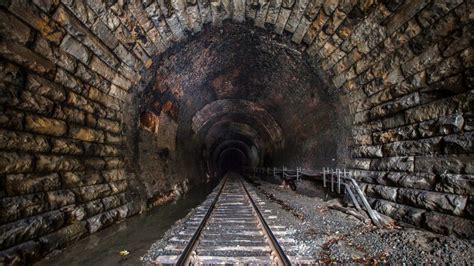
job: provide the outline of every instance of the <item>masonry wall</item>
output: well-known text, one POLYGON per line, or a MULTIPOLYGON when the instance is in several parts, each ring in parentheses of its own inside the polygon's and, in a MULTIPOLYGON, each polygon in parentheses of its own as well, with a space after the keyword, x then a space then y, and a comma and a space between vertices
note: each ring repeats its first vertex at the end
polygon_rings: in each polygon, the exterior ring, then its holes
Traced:
POLYGON ((122 112, 130 97, 129 91, 134 84, 140 85, 140 72, 151 66, 153 57, 192 32, 199 32, 207 22, 217 26, 225 19, 253 21, 255 25, 286 35, 306 50, 307 56, 314 58, 333 85, 334 93, 345 94, 343 103, 350 106, 353 123, 351 168, 356 169, 356 177, 364 183, 365 190, 378 210, 403 221, 444 233, 453 232, 462 237, 473 237, 473 159, 472 132, 473 128, 472 53, 472 4, 468 1, 455 0, 383 1, 288 0, 280 1, 182 1, 91 1, 5 0, 0 2, 0 129, 0 246, 2 262, 32 261, 65 244, 139 212, 142 206, 129 185, 136 181, 126 167, 124 140, 127 136, 122 112))

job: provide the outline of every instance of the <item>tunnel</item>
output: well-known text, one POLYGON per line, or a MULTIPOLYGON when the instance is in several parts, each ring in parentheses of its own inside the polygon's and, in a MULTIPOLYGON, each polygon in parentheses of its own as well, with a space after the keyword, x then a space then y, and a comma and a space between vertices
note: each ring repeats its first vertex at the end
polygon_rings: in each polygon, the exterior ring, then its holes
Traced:
MULTIPOLYGON (((315 223, 324 222, 326 210, 354 213, 349 196, 326 190, 326 169, 342 169, 350 174, 371 208, 402 235, 417 229, 415 235, 450 243, 446 252, 455 254, 445 260, 454 264, 474 260, 473 254, 462 256, 461 246, 473 252, 474 223, 473 88, 473 7, 471 1, 459 0, 197 0, 8 0, 0 2, 0 264, 30 265, 106 232, 116 232, 118 227, 157 213, 166 216, 166 209, 199 190, 210 196, 229 175, 240 175, 267 201, 278 204, 302 223, 316 209, 321 216, 315 223), (296 169, 298 183, 287 189, 284 170, 296 169), (318 203, 312 207, 303 196, 318 203), (339 198, 343 207, 331 205, 339 198)), ((332 248, 342 252, 344 237, 337 236, 349 218, 335 215, 330 240, 316 244, 321 246, 320 263, 374 262, 379 255, 349 255, 367 260, 331 259, 332 248)), ((314 242, 322 228, 316 226, 304 236, 314 242)), ((361 221, 371 220, 365 210, 358 210, 364 214, 354 216, 361 221)), ((190 207, 179 211, 180 219, 189 212, 190 207)), ((391 256, 391 263, 404 262, 400 258, 391 256)), ((366 239, 378 239, 383 232, 366 239)), ((444 257, 435 252, 432 258, 444 257)))

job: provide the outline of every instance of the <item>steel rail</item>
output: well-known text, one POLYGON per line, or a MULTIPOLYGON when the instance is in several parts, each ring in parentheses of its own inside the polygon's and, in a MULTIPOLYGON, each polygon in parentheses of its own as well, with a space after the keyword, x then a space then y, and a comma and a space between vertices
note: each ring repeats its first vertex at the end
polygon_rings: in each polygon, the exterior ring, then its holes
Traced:
POLYGON ((210 216, 214 209, 217 202, 226 183, 228 179, 227 175, 219 189, 217 194, 207 211, 197 230, 196 230, 191 239, 183 251, 176 264, 177 266, 189 265, 190 260, 191 258, 191 254, 197 244, 201 234, 210 216))
POLYGON ((257 215, 262 226, 268 238, 269 238, 272 249, 275 250, 282 265, 291 265, 290 261, 279 244, 272 232, 265 220, 247 189, 242 180, 240 179, 239 178, 240 183, 244 189, 249 200, 254 210, 257 215))

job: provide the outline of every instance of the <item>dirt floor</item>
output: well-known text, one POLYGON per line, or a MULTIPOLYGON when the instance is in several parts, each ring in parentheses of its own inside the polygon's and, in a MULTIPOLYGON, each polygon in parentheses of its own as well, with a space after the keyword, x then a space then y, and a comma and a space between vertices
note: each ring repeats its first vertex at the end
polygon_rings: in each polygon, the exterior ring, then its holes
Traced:
MULTIPOLYGON (((364 214, 357 213, 353 208, 343 207, 337 199, 324 200, 324 194, 321 190, 301 191, 302 186, 307 188, 308 184, 300 184, 296 192, 281 187, 277 185, 255 179, 251 181, 254 185, 251 189, 265 204, 263 208, 272 215, 265 218, 273 218, 271 223, 277 225, 284 225, 286 229, 285 238, 294 241, 290 244, 281 243, 284 250, 292 258, 306 260, 311 257, 312 262, 329 263, 405 263, 437 263, 470 264, 474 263, 474 242, 457 238, 453 236, 447 236, 396 224, 394 221, 386 228, 381 229, 364 222, 364 214)), ((150 262, 159 255, 167 244, 167 240, 185 228, 184 221, 193 215, 193 210, 166 232, 163 238, 154 243, 148 252, 142 259, 145 263, 150 262)))

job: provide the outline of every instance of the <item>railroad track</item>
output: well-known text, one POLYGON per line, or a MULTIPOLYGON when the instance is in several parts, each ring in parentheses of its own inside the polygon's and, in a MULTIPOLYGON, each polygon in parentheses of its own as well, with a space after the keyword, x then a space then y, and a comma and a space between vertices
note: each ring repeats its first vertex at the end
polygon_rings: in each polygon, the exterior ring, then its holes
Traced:
POLYGON ((164 265, 183 265, 198 264, 202 265, 235 264, 282 265, 291 265, 290 261, 279 244, 270 228, 279 228, 279 226, 268 226, 257 205, 265 203, 256 202, 239 175, 235 174, 230 174, 225 177, 218 189, 186 222, 186 229, 170 239, 170 244, 162 255, 157 258, 154 263, 164 265))

